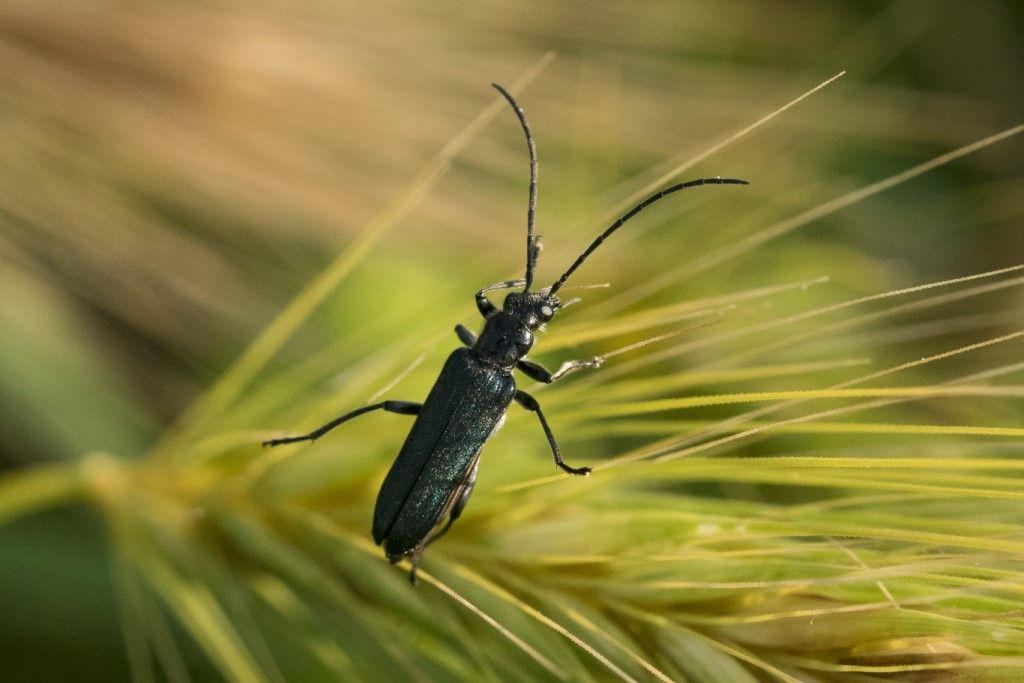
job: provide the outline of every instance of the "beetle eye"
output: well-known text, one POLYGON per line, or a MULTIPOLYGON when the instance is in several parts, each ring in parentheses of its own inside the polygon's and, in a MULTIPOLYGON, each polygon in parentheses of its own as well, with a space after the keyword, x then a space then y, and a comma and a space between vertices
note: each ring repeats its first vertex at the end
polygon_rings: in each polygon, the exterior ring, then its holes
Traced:
POLYGON ((551 319, 553 317, 554 313, 553 309, 549 306, 545 305, 541 307, 539 312, 542 319, 546 321, 551 319))

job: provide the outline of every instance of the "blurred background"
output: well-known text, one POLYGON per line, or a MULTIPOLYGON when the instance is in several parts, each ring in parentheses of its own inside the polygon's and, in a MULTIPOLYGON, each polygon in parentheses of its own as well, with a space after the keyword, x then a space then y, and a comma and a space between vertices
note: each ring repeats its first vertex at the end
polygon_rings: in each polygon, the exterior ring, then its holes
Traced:
MULTIPOLYGON (((139 458, 310 280, 402 195, 423 167, 495 98, 490 82, 512 84, 551 50, 556 57, 519 96, 537 139, 540 162, 539 232, 546 238, 539 279, 551 280, 608 220, 608 213, 643 186, 845 68, 846 76, 686 172, 684 177, 735 176, 752 181, 743 191, 713 188, 666 202, 588 263, 575 284, 612 283, 612 289, 587 292, 574 321, 626 291, 647 307, 828 276, 799 303, 802 308, 1016 264, 1024 254, 1024 141, 1010 139, 833 214, 711 269, 644 289, 642 282, 812 207, 1023 121, 1024 107, 1024 6, 1019 2, 844 1, 583 3, 286 2, 136 2, 5 0, 0 9, 0 466, 12 471, 104 451, 122 458, 139 458)), ((269 372, 303 362, 312 349, 334 348, 339 368, 382 347, 443 335, 470 310, 473 290, 521 270, 528 161, 512 112, 501 110, 468 144, 409 214, 388 231, 273 362, 269 372)), ((81 507, 30 516, 0 530, 0 665, 6 680, 121 680, 128 676, 102 519, 81 507)), ((1012 289, 946 312, 952 330, 998 329, 1019 321, 1021 293, 1012 289)), ((950 346, 949 339, 908 335, 919 357, 950 346)), ((247 426, 288 429, 301 417, 270 412, 247 426)), ((196 650, 185 648, 190 670, 200 679, 218 676, 196 650)))

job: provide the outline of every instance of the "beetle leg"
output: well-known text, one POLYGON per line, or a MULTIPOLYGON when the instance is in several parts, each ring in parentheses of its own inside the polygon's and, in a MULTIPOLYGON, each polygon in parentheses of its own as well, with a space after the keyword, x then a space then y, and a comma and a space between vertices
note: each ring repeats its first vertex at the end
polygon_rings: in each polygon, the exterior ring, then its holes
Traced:
POLYGON ((475 334, 463 325, 459 324, 455 326, 455 331, 458 337, 463 344, 468 347, 472 347, 476 343, 477 337, 475 334))
POLYGON ((526 359, 519 360, 517 364, 518 369, 530 377, 538 381, 549 384, 576 370, 584 368, 599 368, 606 359, 600 355, 589 359, 575 360, 566 361, 553 373, 537 363, 526 359))
POLYGON ((558 445, 542 411, 539 404, 534 397, 520 390, 516 390, 514 397, 517 403, 529 411, 536 413, 540 421, 553 453, 556 465, 568 473, 578 475, 588 475, 591 471, 590 467, 573 468, 563 462, 558 445))
POLYGON ((302 441, 313 441, 343 423, 349 420, 369 412, 380 409, 390 412, 409 415, 418 415, 422 407, 421 403, 402 401, 386 401, 379 403, 362 407, 339 417, 311 432, 301 436, 289 437, 274 439, 263 442, 263 446, 273 446, 302 441))
POLYGON ((454 501, 448 514, 448 518, 443 527, 439 525, 432 530, 423 541, 405 555, 411 563, 409 578, 411 583, 416 584, 416 573, 426 547, 447 533, 456 520, 460 517, 467 504, 474 488, 478 470, 479 460, 477 460, 461 485, 461 489, 453 496, 454 501))
POLYGON ((428 545, 447 533, 455 521, 460 517, 462 512, 465 508, 474 489, 477 476, 479 461, 474 465, 467 479, 463 489, 449 513, 448 519, 444 527, 439 531, 428 539, 424 545, 428 545))
POLYGON ((477 293, 475 298, 477 307, 481 315, 486 319, 494 315, 497 310, 493 303, 491 303, 483 292, 485 290, 482 290, 477 293))
POLYGON ((475 296, 476 304, 481 314, 485 319, 490 317, 497 311, 497 307, 487 299, 486 294, 492 291, 512 288, 525 285, 525 280, 519 279, 517 280, 507 280, 490 285, 478 291, 475 296))

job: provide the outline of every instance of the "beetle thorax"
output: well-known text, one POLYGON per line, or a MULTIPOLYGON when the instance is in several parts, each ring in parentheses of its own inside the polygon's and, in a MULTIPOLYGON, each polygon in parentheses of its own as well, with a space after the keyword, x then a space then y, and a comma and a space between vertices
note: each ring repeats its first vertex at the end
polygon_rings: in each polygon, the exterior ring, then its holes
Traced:
POLYGON ((511 370, 520 359, 528 353, 534 342, 534 336, 530 329, 516 317, 504 311, 499 311, 487 319, 483 330, 473 348, 476 356, 488 364, 511 370))
POLYGON ((473 348, 475 355, 487 364, 511 370, 530 350, 535 340, 533 332, 551 319, 559 306, 558 298, 542 290, 541 292, 512 292, 505 299, 502 310, 495 312, 487 318, 484 328, 473 348))

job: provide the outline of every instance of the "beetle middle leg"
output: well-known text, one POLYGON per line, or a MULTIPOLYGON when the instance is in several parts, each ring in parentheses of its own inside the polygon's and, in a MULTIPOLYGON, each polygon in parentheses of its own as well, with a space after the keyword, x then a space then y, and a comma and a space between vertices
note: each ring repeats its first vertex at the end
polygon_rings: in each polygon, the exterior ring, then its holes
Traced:
POLYGON ((345 422, 366 413, 380 409, 398 414, 413 415, 418 415, 422 407, 422 403, 390 400, 356 409, 335 419, 305 435, 274 439, 263 442, 264 446, 274 446, 303 441, 313 441, 345 422))
POLYGON ((516 390, 514 397, 517 403, 529 411, 536 413, 540 421, 548 441, 552 450, 556 465, 568 473, 576 475, 588 475, 591 471, 591 467, 574 468, 566 464, 563 460, 557 443, 537 400, 529 394, 520 390, 516 390))
POLYGON ((455 331, 458 337, 463 344, 468 347, 472 347, 476 343, 477 335, 461 324, 456 324, 455 331))
POLYGON ((606 359, 600 355, 589 359, 572 360, 566 361, 554 372, 548 370, 538 363, 524 359, 518 361, 517 368, 525 374, 538 381, 549 384, 576 370, 586 368, 600 368, 606 359))

